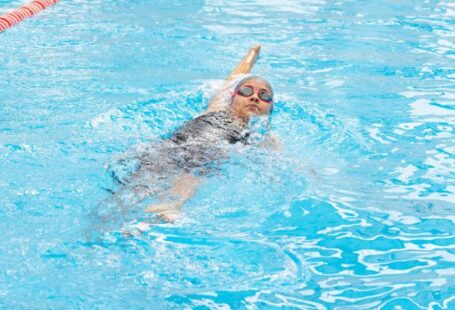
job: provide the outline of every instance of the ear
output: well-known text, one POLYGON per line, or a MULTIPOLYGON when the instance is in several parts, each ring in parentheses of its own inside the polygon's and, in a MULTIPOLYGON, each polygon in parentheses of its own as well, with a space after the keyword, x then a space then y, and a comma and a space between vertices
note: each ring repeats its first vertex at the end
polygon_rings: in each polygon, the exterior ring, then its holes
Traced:
POLYGON ((230 98, 230 105, 232 105, 234 101, 234 99, 236 95, 236 91, 232 91, 230 98))

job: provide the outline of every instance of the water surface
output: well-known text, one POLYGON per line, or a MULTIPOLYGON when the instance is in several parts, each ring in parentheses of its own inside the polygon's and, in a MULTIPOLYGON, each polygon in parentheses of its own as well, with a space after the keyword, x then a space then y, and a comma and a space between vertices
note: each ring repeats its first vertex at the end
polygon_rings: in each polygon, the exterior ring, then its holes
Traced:
MULTIPOLYGON (((0 255, 0 305, 9 308, 77 308, 89 305, 104 308, 152 308, 274 309, 449 309, 455 307, 455 240, 453 236, 455 216, 454 80, 455 76, 454 31, 455 5, 442 1, 264 1, 67 1, 62 2, 0 34, 0 255), (281 154, 251 147, 241 150, 222 167, 222 174, 206 179, 175 225, 159 224, 143 235, 123 237, 120 226, 96 238, 89 237, 93 214, 115 185, 104 168, 118 156, 140 144, 160 138, 203 111, 216 89, 251 45, 261 43, 264 49, 253 71, 270 79, 277 95, 272 125, 285 147, 281 154)), ((0 13, 24 4, 20 1, 0 1, 0 13)))

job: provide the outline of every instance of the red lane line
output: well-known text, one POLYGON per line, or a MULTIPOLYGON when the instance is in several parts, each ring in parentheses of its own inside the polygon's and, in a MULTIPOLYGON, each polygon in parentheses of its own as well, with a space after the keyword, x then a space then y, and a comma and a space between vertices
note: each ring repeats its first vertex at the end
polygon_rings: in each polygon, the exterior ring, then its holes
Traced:
POLYGON ((18 24, 16 23, 20 22, 20 19, 19 18, 15 16, 10 13, 9 14, 5 14, 4 17, 7 21, 9 21, 11 25, 18 24))
POLYGON ((0 32, 1 32, 9 28, 27 18, 37 14, 48 7, 54 5, 61 0, 33 0, 27 4, 6 14, 0 15, 0 32))
POLYGON ((9 20, 9 19, 2 17, 0 17, 0 21, 2 21, 7 24, 8 27, 11 27, 12 25, 10 21, 9 20))
POLYGON ((39 6, 36 4, 32 2, 33 3, 26 4, 28 5, 23 6, 23 8, 31 10, 33 12, 33 16, 34 15, 40 12, 41 10, 40 6, 39 6))
POLYGON ((28 7, 25 6, 20 9, 27 12, 28 12, 28 16, 30 17, 34 15, 34 12, 28 7))
POLYGON ((40 1, 35 1, 33 2, 40 6, 43 11, 46 7, 47 6, 40 1))
POLYGON ((10 25, 6 20, 0 19, 0 32, 10 27, 10 25))
POLYGON ((26 17, 24 17, 17 11, 13 11, 15 12, 9 13, 9 16, 15 20, 15 23, 18 23, 26 17))

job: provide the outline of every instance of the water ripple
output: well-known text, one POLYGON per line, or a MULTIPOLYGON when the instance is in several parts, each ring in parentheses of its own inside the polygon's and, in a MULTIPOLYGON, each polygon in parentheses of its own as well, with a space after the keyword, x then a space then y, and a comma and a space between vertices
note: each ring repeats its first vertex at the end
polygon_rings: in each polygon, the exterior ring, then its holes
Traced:
MULTIPOLYGON (((111 3, 95 0, 87 2, 64 1, 0 34, 0 101, 0 190, 1 242, 0 305, 9 308, 81 308, 88 306, 122 308, 178 308, 251 309, 274 308, 299 309, 454 309, 455 248, 453 207, 455 203, 454 84, 453 3, 440 1, 369 2, 304 0, 300 1, 158 1, 152 5, 147 1, 118 1, 111 3), (149 232, 128 237, 121 230, 148 218, 137 210, 131 223, 113 223, 113 229, 102 233, 96 229, 91 215, 115 186, 104 168, 121 156, 147 143, 161 139, 185 122, 201 113, 230 70, 251 45, 259 42, 264 46, 254 71, 270 79, 277 94, 271 128, 280 136, 285 147, 281 154, 248 146, 221 167, 223 172, 206 180, 175 224, 156 224, 149 232)), ((19 5, 19 1, 0 1, 2 12, 19 5)))

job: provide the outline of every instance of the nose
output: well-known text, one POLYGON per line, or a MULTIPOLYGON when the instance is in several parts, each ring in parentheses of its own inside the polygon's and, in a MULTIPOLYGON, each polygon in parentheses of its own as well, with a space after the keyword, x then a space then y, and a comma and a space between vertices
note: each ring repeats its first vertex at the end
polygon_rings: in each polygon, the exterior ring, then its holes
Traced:
POLYGON ((250 101, 252 101, 258 103, 259 101, 259 99, 256 93, 252 94, 250 97, 250 101))

